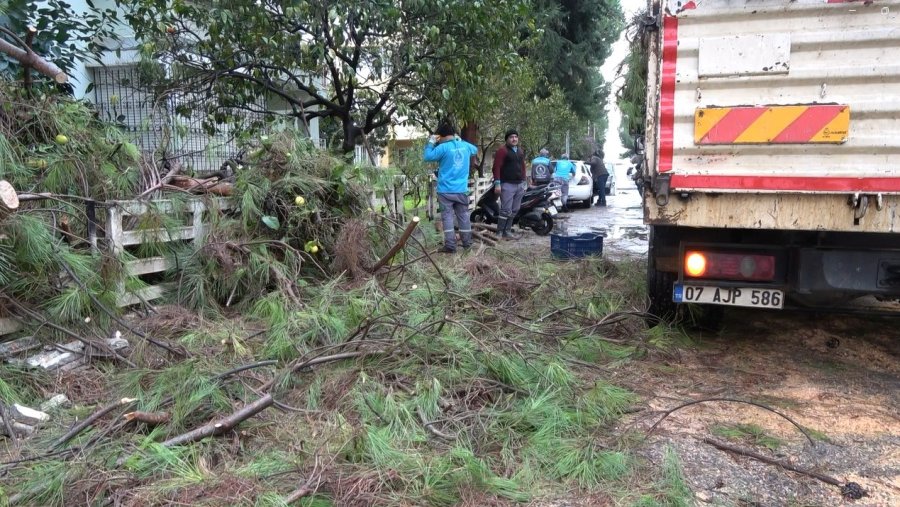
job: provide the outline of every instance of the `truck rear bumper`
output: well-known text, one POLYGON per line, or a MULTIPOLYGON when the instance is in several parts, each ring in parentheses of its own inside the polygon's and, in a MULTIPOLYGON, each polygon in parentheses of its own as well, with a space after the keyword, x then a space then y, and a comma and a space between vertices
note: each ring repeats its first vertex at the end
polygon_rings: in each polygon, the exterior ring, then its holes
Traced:
POLYGON ((870 250, 799 248, 796 257, 797 261, 796 278, 793 282, 793 289, 797 294, 810 296, 825 295, 852 297, 863 295, 872 295, 888 297, 900 297, 900 252, 888 250, 870 250))

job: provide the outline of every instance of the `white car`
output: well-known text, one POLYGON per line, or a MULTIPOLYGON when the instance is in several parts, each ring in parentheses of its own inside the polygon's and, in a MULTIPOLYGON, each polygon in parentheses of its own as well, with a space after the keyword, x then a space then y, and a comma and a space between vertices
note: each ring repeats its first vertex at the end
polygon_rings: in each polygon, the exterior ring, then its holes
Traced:
MULTIPOLYGON (((568 202, 579 202, 585 209, 591 206, 593 194, 593 184, 592 175, 588 164, 581 161, 573 161, 576 169, 575 174, 569 182, 568 202)), ((568 208, 572 206, 567 204, 568 208)))
POLYGON ((617 187, 616 182, 616 167, 611 163, 606 162, 605 165, 609 174, 605 184, 605 191, 606 195, 615 195, 617 187))

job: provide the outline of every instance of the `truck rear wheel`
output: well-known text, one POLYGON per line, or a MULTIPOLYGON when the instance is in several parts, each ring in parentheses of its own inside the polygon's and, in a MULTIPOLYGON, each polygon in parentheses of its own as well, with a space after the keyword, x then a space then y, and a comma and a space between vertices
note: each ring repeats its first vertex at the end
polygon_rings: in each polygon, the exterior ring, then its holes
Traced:
POLYGON ((649 327, 653 327, 662 322, 672 322, 676 320, 678 306, 673 302, 672 295, 673 285, 676 280, 676 274, 668 272, 660 271, 656 270, 653 255, 648 256, 647 283, 648 294, 650 301, 648 312, 651 316, 647 317, 646 320, 649 327))
POLYGON ((659 231, 653 226, 649 226, 647 273, 647 289, 650 303, 648 310, 649 315, 646 319, 648 326, 653 327, 662 322, 674 322, 677 312, 677 306, 672 299, 672 289, 677 277, 676 273, 656 270, 656 258, 658 254, 661 240, 659 231))
POLYGON ((648 311, 649 316, 645 318, 647 325, 652 328, 663 322, 684 325, 693 328, 710 331, 717 331, 721 328, 724 315, 724 307, 719 305, 677 304, 673 301, 673 287, 679 275, 674 272, 657 270, 656 259, 663 242, 659 232, 652 225, 649 231, 649 244, 647 274, 647 287, 650 304, 648 311))

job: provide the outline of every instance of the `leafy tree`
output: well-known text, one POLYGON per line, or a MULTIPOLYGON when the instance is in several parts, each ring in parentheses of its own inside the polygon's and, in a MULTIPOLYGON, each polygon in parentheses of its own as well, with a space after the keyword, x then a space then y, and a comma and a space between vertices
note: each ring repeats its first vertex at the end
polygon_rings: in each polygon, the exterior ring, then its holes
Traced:
POLYGON ((625 22, 619 0, 536 0, 538 11, 538 27, 543 29, 539 43, 529 50, 525 51, 532 60, 539 63, 543 71, 543 83, 538 82, 538 90, 546 96, 555 84, 561 89, 571 109, 581 118, 587 120, 598 120, 605 116, 605 103, 610 91, 598 69, 612 52, 612 46, 618 38, 625 22))
MULTIPOLYGON (((37 32, 34 37, 31 46, 36 53, 53 62, 64 71, 70 71, 75 61, 85 61, 96 60, 95 54, 100 49, 102 44, 116 39, 115 28, 118 22, 118 13, 113 9, 97 9, 91 0, 87 1, 88 9, 84 12, 79 12, 73 9, 72 5, 62 0, 35 1, 31 0, 2 0, 0 4, 0 26, 24 39, 29 26, 36 28, 37 32)), ((22 76, 20 63, 0 51, 0 76, 12 79, 22 76)), ((9 33, 4 33, 4 38, 15 46, 24 49, 9 33)))
POLYGON ((551 89, 545 98, 534 93, 534 87, 539 78, 540 71, 532 67, 522 66, 509 75, 491 80, 490 85, 498 97, 493 106, 484 110, 478 125, 479 136, 474 142, 479 146, 481 155, 477 163, 478 168, 482 173, 491 171, 484 166, 486 158, 503 144, 506 130, 513 127, 519 132, 520 142, 528 158, 534 157, 541 148, 548 148, 554 156, 558 156, 565 151, 566 132, 570 132, 571 141, 578 141, 579 134, 587 133, 588 122, 578 118, 570 108, 561 89, 557 87, 551 89))
POLYGON ((145 53, 175 65, 178 86, 209 99, 197 105, 214 118, 218 110, 249 107, 271 111, 273 103, 279 103, 284 114, 307 121, 316 118, 332 118, 340 122, 343 152, 352 151, 359 138, 414 112, 426 111, 436 116, 451 103, 464 117, 478 108, 486 76, 492 74, 486 62, 506 68, 519 59, 513 44, 528 18, 528 0, 232 0, 210 0, 190 2, 185 0, 119 0, 127 5, 128 20, 140 40, 146 41, 145 53))

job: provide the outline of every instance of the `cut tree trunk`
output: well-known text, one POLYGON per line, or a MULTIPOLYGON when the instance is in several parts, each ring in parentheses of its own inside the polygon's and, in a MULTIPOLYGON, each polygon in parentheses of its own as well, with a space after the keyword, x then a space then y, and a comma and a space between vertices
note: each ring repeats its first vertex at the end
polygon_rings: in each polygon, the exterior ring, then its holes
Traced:
POLYGON ((0 211, 9 211, 17 209, 19 206, 19 199, 15 189, 10 183, 5 180, 0 180, 0 211))
POLYGON ((68 75, 53 63, 46 60, 32 51, 17 47, 3 39, 0 39, 0 51, 21 63, 24 66, 32 68, 42 74, 51 78, 56 82, 60 84, 65 84, 68 80, 68 75))

